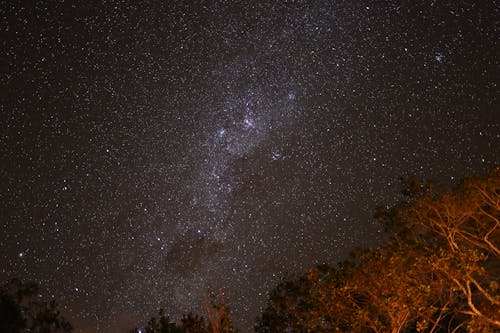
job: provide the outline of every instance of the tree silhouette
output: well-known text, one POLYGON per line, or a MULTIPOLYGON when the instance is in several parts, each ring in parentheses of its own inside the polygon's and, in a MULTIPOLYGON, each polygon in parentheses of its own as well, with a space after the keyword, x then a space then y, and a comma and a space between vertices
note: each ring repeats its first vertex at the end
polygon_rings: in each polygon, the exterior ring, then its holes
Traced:
POLYGON ((42 333, 71 332, 72 328, 69 322, 61 316, 55 301, 46 302, 40 298, 38 284, 31 282, 22 282, 18 279, 14 279, 0 287, 0 332, 10 333, 31 332, 42 333))
POLYGON ((232 320, 230 310, 222 293, 219 296, 210 291, 208 300, 204 303, 207 314, 208 322, 202 317, 191 313, 183 316, 180 323, 171 322, 162 309, 160 309, 158 318, 154 317, 149 321, 144 330, 136 329, 132 330, 133 333, 143 332, 150 333, 237 333, 238 331, 233 328, 232 320))

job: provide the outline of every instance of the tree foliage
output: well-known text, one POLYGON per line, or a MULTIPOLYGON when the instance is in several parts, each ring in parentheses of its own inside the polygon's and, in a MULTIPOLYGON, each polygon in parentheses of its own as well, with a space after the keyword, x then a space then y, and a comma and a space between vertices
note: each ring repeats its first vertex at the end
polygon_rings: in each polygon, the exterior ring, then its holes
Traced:
POLYGON ((280 284, 271 294, 270 302, 259 320, 256 329, 258 333, 283 332, 487 332, 500 331, 500 288, 498 279, 500 275, 500 169, 495 169, 484 177, 470 177, 465 179, 454 189, 440 187, 430 182, 408 181, 406 185, 406 199, 388 210, 379 211, 377 217, 386 224, 390 237, 386 244, 377 248, 356 253, 354 262, 333 267, 314 268, 302 276, 293 278, 280 284))
POLYGON ((149 321, 144 330, 135 329, 131 332, 162 333, 237 333, 233 326, 230 310, 225 299, 222 294, 218 295, 210 291, 208 300, 204 303, 207 314, 207 321, 202 317, 191 313, 183 316, 180 322, 173 322, 165 315, 164 311, 160 309, 158 318, 154 317, 149 321))
MULTIPOLYGON (((292 277, 281 283, 271 292, 269 303, 259 319, 255 328, 257 333, 293 332, 300 333, 312 332, 393 333, 425 332, 430 333, 481 333, 500 332, 500 167, 481 177, 468 177, 452 189, 413 179, 405 181, 405 199, 389 209, 379 209, 375 215, 387 228, 387 240, 380 247, 354 252, 352 261, 339 264, 335 267, 319 266, 311 269, 304 275, 292 277)), ((12 333, 25 332, 45 333, 72 332, 71 326, 61 315, 55 302, 45 302, 40 298, 37 284, 13 280, 0 287, 0 332, 12 333)), ((205 304, 206 317, 190 314, 184 315, 178 322, 171 321, 162 310, 141 329, 132 332, 163 333, 235 333, 230 310, 223 295, 210 292, 205 304)))
POLYGON ((46 302, 40 298, 38 284, 31 282, 22 282, 16 279, 14 279, 0 287, 0 332, 11 333, 31 332, 38 333, 72 332, 72 328, 68 321, 60 314, 55 301, 46 302))

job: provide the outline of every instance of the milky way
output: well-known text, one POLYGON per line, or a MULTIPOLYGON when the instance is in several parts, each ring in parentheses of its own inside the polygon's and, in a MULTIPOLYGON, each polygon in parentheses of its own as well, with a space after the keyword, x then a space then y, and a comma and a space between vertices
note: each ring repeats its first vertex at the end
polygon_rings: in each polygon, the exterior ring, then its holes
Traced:
POLYGON ((484 172, 500 162, 500 130, 498 112, 498 7, 494 1, 410 2, 401 5, 377 1, 142 1, 139 5, 122 1, 74 4, 70 1, 19 3, 7 0, 0 4, 1 25, 0 176, 0 280, 15 276, 40 282, 46 297, 55 297, 79 331, 118 332, 142 322, 163 306, 173 319, 188 311, 199 311, 209 289, 223 291, 229 301, 238 327, 249 333, 273 286, 290 274, 303 272, 313 265, 343 261, 354 248, 375 245, 383 238, 383 229, 370 217, 376 206, 392 204, 400 198, 399 178, 412 175, 452 183, 469 172, 484 172))

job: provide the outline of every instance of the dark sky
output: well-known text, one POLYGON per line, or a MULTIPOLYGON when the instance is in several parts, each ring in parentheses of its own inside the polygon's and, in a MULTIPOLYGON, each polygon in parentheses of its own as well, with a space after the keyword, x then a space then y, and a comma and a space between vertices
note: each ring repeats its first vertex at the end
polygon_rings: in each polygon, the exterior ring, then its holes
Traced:
POLYGON ((209 288, 223 290, 232 306, 237 325, 248 333, 273 287, 288 274, 303 271, 315 264, 342 261, 353 248, 374 245, 381 239, 381 227, 370 218, 375 206, 395 203, 400 194, 399 177, 413 175, 450 183, 469 172, 484 172, 500 162, 500 114, 498 104, 498 1, 134 1, 4 1, 0 1, 1 46, 0 51, 0 281, 15 276, 40 282, 47 295, 54 295, 78 328, 93 332, 119 332, 118 327, 130 327, 155 313, 162 305, 174 319, 186 310, 197 310, 209 288))

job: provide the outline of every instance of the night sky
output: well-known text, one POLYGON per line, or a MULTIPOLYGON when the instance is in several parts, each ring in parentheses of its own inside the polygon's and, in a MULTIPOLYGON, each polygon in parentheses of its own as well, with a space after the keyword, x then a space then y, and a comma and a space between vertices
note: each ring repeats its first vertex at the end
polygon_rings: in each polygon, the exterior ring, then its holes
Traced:
POLYGON ((397 202, 401 188, 399 178, 412 175, 452 183, 469 172, 482 173, 500 163, 500 114, 498 104, 499 6, 497 1, 189 1, 5 1, 0 1, 0 281, 16 276, 40 283, 46 296, 54 296, 77 328, 89 332, 115 332, 141 324, 162 306, 174 319, 187 310, 199 311, 209 288, 225 292, 238 327, 249 333, 272 288, 282 279, 317 264, 343 261, 354 248, 375 245, 383 238, 383 228, 370 218, 375 207, 397 202))

